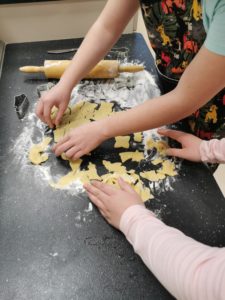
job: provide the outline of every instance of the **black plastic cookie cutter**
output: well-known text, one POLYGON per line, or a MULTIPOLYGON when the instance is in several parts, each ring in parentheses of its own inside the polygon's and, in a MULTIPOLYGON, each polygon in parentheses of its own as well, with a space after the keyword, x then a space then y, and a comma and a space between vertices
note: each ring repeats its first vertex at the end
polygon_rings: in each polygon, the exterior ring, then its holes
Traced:
POLYGON ((24 118, 27 112, 29 105, 29 101, 26 95, 24 94, 20 94, 22 95, 15 96, 14 101, 15 99, 14 105, 17 115, 20 120, 24 118))

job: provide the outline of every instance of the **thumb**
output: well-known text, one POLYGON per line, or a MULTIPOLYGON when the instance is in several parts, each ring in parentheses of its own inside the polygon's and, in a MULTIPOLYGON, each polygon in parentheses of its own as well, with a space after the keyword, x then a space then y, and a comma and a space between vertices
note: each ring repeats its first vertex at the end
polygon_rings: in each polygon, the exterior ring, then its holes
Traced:
POLYGON ((59 125, 60 122, 65 111, 67 106, 64 104, 60 104, 58 108, 58 110, 55 120, 55 125, 59 125))
POLYGON ((122 190, 129 193, 133 193, 134 191, 134 189, 129 185, 131 184, 129 184, 125 181, 124 180, 122 177, 119 177, 118 180, 119 185, 121 189, 122 190))
POLYGON ((195 154, 193 151, 189 151, 191 150, 186 148, 180 149, 174 148, 170 148, 166 150, 166 154, 170 156, 173 156, 188 160, 193 161, 200 161, 200 159, 195 154))
POLYGON ((173 156, 181 158, 185 158, 185 156, 184 149, 174 148, 168 148, 170 149, 166 149, 166 155, 171 156, 173 156))

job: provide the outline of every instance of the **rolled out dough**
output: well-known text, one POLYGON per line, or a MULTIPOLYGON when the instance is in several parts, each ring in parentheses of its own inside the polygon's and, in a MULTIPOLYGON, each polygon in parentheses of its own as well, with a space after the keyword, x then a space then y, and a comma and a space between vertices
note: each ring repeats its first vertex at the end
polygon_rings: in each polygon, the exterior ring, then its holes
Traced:
MULTIPOLYGON (((165 157, 165 149, 169 146, 163 141, 154 141, 153 139, 149 139, 146 144, 146 149, 157 148, 158 157, 153 160, 152 165, 158 166, 158 170, 146 170, 141 172, 133 169, 127 169, 126 164, 130 159, 132 163, 139 163, 145 160, 144 152, 136 149, 132 149, 130 142, 132 135, 127 136, 120 136, 116 137, 114 147, 116 148, 120 148, 120 153, 118 153, 118 161, 112 161, 104 159, 100 162, 107 172, 99 175, 98 169, 99 165, 95 165, 92 161, 92 155, 75 161, 69 161, 70 167, 71 169, 69 173, 62 177, 56 182, 50 182, 51 186, 58 189, 63 189, 78 181, 85 183, 91 180, 101 180, 109 184, 112 184, 118 187, 117 179, 121 176, 124 180, 128 182, 141 197, 144 202, 155 197, 151 193, 150 187, 145 185, 143 179, 152 182, 162 180, 168 176, 174 176, 177 174, 175 170, 175 164, 165 157)), ((73 106, 67 109, 63 116, 62 122, 54 131, 54 141, 57 142, 72 129, 88 122, 94 121, 110 115, 114 113, 113 108, 114 104, 112 103, 100 101, 100 103, 86 102, 80 102, 73 106)), ((30 149, 29 158, 33 163, 38 164, 48 159, 47 154, 42 153, 50 142, 51 138, 45 138, 41 144, 36 145, 30 149)), ((133 140, 138 143, 142 142, 143 132, 138 132, 133 135, 133 140)), ((57 109, 53 107, 51 117, 55 119, 57 109)), ((62 155, 62 159, 67 159, 63 153, 62 155)))

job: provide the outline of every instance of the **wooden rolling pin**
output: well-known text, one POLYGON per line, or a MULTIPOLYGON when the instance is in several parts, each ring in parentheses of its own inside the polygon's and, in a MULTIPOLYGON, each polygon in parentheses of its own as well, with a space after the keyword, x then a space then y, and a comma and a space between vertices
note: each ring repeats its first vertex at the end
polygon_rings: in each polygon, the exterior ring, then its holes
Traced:
MULTIPOLYGON (((91 79, 105 79, 118 77, 120 72, 138 72, 144 70, 144 67, 140 65, 120 65, 117 60, 101 60, 84 78, 91 79)), ((71 61, 69 60, 44 60, 44 66, 28 66, 20 67, 19 70, 23 72, 30 73, 36 73, 43 72, 47 78, 51 78, 58 79, 61 77, 65 70, 69 65, 71 61)))

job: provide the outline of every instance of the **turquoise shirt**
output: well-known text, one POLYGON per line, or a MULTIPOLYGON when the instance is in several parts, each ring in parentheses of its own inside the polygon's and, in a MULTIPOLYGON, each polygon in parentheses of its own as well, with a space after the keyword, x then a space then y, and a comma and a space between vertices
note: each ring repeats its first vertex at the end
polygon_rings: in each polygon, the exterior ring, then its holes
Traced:
POLYGON ((220 55, 225 55, 225 0, 202 0, 203 18, 203 22, 207 35, 206 39, 204 43, 205 47, 209 50, 220 55))

